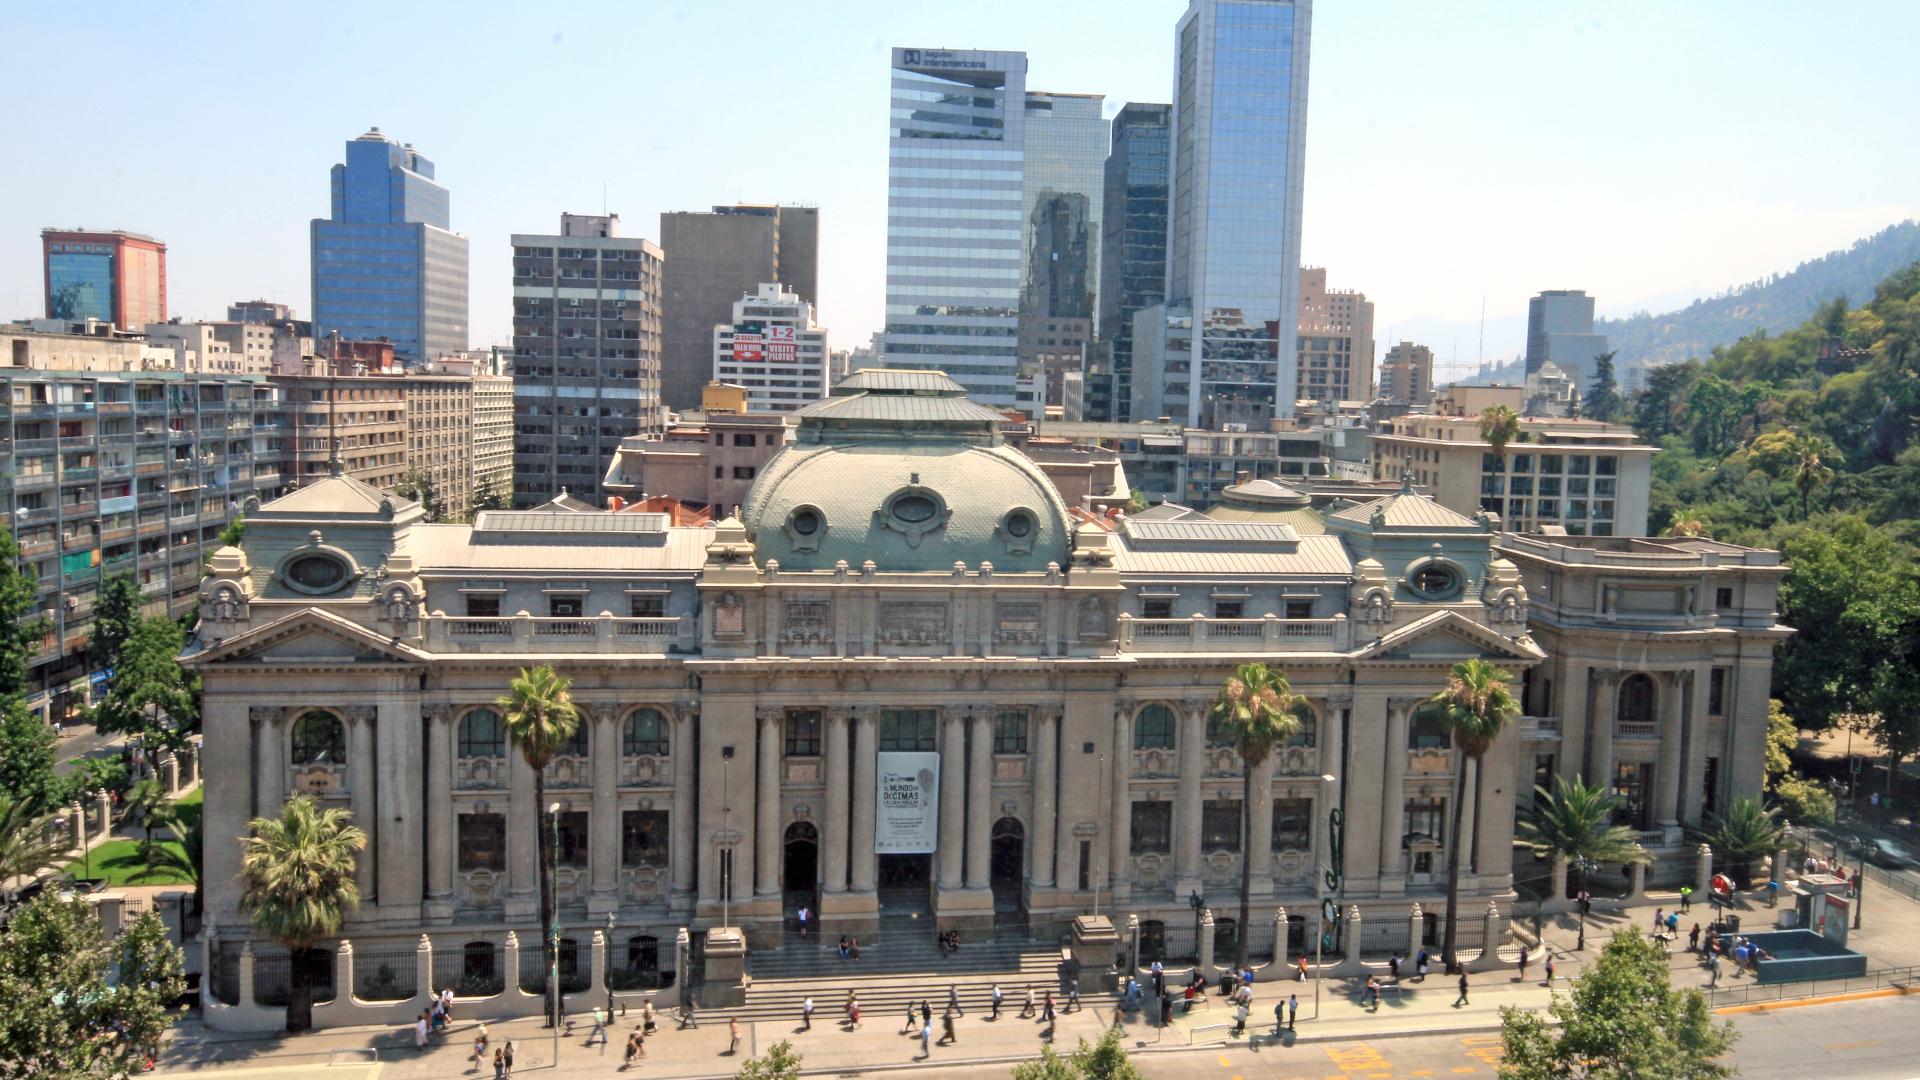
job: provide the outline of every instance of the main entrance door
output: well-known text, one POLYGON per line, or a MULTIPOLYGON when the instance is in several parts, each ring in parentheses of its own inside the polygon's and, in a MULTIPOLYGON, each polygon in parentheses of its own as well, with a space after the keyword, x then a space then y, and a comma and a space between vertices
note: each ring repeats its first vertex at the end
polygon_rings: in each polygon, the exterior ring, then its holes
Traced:
POLYGON ((890 928, 889 919, 926 920, 932 911, 933 856, 929 854, 884 854, 878 856, 877 891, 883 930, 890 928))
POLYGON ((783 925, 798 930, 797 913, 803 905, 814 911, 816 930, 818 914, 818 835, 814 825, 803 821, 789 827, 785 836, 783 868, 783 925))
POLYGON ((996 927, 1018 928, 1025 926, 1023 878, 1024 868, 1024 828, 1018 820, 1008 817, 995 822, 991 836, 990 881, 994 902, 994 920, 996 927))

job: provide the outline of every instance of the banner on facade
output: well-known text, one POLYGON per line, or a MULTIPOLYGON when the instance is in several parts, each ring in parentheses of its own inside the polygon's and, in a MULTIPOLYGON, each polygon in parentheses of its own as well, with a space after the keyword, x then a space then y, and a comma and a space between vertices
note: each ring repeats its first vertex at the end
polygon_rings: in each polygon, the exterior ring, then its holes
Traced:
POLYGON ((761 335, 756 333, 750 334, 736 333, 731 343, 731 359, 737 362, 756 362, 761 360, 763 355, 763 341, 761 335))
POLYGON ((875 849, 876 854, 921 854, 935 852, 938 838, 938 816, 939 754, 932 752, 882 752, 877 754, 875 849))
POLYGON ((768 362, 785 363, 794 363, 797 359, 797 339, 795 326, 773 325, 766 328, 765 358, 768 362))

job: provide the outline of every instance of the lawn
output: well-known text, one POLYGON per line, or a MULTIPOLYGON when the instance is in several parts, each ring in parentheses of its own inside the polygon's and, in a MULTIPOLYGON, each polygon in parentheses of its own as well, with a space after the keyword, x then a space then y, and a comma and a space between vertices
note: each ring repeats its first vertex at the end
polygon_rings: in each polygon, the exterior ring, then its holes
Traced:
MULTIPOLYGON (((146 874, 146 866, 139 856, 139 839, 124 838, 111 840, 93 849, 88 859, 71 862, 65 872, 74 877, 103 878, 111 886, 190 884, 186 879, 167 872, 146 874)), ((184 826, 189 827, 198 820, 202 809, 202 789, 197 789, 175 802, 174 806, 184 826)), ((160 828, 155 831, 155 839, 163 846, 180 853, 181 846, 168 829, 160 828)))

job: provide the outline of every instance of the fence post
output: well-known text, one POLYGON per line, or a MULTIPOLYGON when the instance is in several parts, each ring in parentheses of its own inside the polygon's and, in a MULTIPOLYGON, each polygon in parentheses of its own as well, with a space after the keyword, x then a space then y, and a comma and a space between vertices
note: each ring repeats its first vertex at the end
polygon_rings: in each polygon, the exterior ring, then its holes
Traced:
POLYGON ((104 837, 111 834, 113 826, 112 813, 112 806, 110 797, 103 791, 97 797, 97 811, 99 819, 98 827, 94 831, 95 836, 104 837))
POLYGON ((1423 944, 1424 932, 1424 915, 1422 906, 1416 902, 1411 905, 1409 920, 1409 936, 1408 947, 1406 955, 1412 957, 1416 956, 1423 944))
POLYGON ((238 984, 236 988, 236 1005, 245 1008, 254 1006, 254 974, 255 960, 250 937, 243 941, 243 946, 238 963, 238 984))
POLYGON ((1273 952, 1273 968, 1277 972, 1284 970, 1287 965, 1288 935, 1289 923, 1285 906, 1278 906, 1275 911, 1274 922, 1275 942, 1273 952))
POLYGON ((505 943, 503 947, 503 964, 504 968, 503 993, 518 993, 520 974, 520 943, 516 932, 510 929, 506 935, 505 943))
MULTIPOLYGON (((1128 939, 1127 964, 1124 974, 1129 977, 1136 974, 1140 966, 1140 953, 1141 929, 1138 914, 1129 914, 1127 922, 1128 939)), ((1123 978, 1121 984, 1124 990, 1125 981, 1123 978)))
POLYGON ((1797 879, 1797 873, 1793 870, 1789 857, 1789 853, 1787 847, 1782 847, 1773 855, 1773 875, 1771 880, 1779 882, 1783 890, 1790 881, 1797 879))
POLYGON ((168 795, 177 794, 180 789, 180 764, 178 758, 170 752, 161 758, 161 770, 168 795))
POLYGON ((1696 891, 1711 903, 1713 894, 1711 889, 1712 873, 1712 849, 1708 844, 1702 843, 1697 847, 1696 891))
POLYGON ((1214 918, 1210 908, 1203 911, 1200 923, 1201 938, 1196 944, 1197 963, 1199 972, 1204 976, 1211 977, 1214 961, 1214 918))
POLYGON ((1490 901, 1484 915, 1483 936, 1480 969, 1489 970, 1503 966, 1498 953, 1500 915, 1496 902, 1490 901))
POLYGON ((590 981, 589 994, 601 992, 607 989, 608 942, 603 930, 595 928, 591 941, 590 972, 590 981))
POLYGON ((433 956, 433 946, 427 934, 421 934, 419 940, 416 957, 416 995, 424 993, 429 1000, 436 994, 436 988, 432 986, 433 956))
POLYGON ((342 938, 334 954, 334 981, 336 1002, 352 1003, 353 999, 354 985, 354 953, 350 939, 342 938))
POLYGON ((1356 904, 1350 906, 1348 917, 1348 926, 1346 930, 1346 961, 1344 966, 1351 971, 1357 973, 1361 965, 1361 943, 1363 920, 1360 910, 1356 904))
POLYGON ((88 831, 85 816, 85 812, 80 804, 76 803, 70 807, 71 841, 71 846, 85 851, 87 847, 88 831))
POLYGON ((1646 864, 1641 862, 1631 863, 1630 890, 1629 900, 1644 898, 1645 888, 1646 864))

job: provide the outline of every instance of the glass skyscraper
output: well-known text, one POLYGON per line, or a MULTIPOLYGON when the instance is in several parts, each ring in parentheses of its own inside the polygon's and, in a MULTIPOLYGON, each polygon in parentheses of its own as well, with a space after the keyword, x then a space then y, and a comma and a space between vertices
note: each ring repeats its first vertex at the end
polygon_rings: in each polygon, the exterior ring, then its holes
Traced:
POLYGON ((1169 336, 1160 346, 1156 410, 1178 421, 1216 429, 1240 424, 1262 429, 1270 417, 1294 414, 1296 346, 1311 0, 1193 0, 1177 26, 1167 298, 1163 325, 1169 336))
POLYGON ((1018 372, 1018 320, 1023 279, 1023 237, 1026 56, 1021 52, 892 49, 885 358, 888 367, 943 370, 964 386, 976 401, 1011 406, 1018 372))
POLYGON ((1035 91, 1025 94, 1025 133, 1022 213, 1025 231, 1022 314, 1091 320, 1097 310, 1099 253, 1102 218, 1103 165, 1107 150, 1107 125, 1102 116, 1104 95, 1064 94, 1035 91))
POLYGON ((449 190, 435 181, 433 164, 408 145, 397 144, 376 128, 346 144, 346 160, 331 169, 331 217, 313 220, 311 227, 312 286, 314 333, 322 350, 333 333, 350 340, 386 338, 394 343, 397 358, 420 363, 467 348, 468 323, 468 239, 451 231, 449 190))
MULTIPOLYGON (((1112 120, 1111 150, 1105 165, 1103 236, 1100 261, 1099 330, 1104 371, 1100 374, 1108 390, 1110 404, 1097 414, 1089 401, 1090 418, 1121 421, 1132 420, 1132 325, 1135 312, 1162 302, 1166 285, 1171 105, 1128 102, 1112 120)), ((1088 380, 1091 398, 1096 382, 1092 374, 1088 380)))

